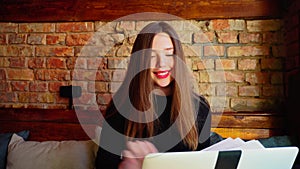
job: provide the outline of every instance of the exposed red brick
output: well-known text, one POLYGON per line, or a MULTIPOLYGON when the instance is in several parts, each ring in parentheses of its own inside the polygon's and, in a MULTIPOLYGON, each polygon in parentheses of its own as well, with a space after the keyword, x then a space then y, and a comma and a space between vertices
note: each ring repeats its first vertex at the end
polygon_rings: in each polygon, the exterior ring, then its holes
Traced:
POLYGON ((239 96, 253 96, 253 97, 261 95, 260 94, 260 87, 258 86, 239 86, 238 90, 239 96))
POLYGON ((228 47, 227 51, 227 55, 231 57, 251 56, 265 56, 269 55, 269 48, 266 46, 230 46, 232 47, 228 47))
POLYGON ((36 82, 30 82, 29 86, 29 90, 35 92, 44 92, 48 91, 48 86, 47 82, 40 82, 34 81, 36 82))
POLYGON ((238 32, 234 31, 230 32, 218 32, 217 35, 219 44, 220 43, 237 43, 238 41, 238 32))
POLYGON ((88 89, 92 89, 88 91, 91 92, 108 92, 108 83, 106 82, 96 82, 93 84, 94 83, 89 83, 88 88, 88 89), (93 89, 95 90, 92 90, 93 89))
POLYGON ((109 83, 109 92, 111 93, 115 93, 119 88, 121 84, 121 82, 113 82, 109 83))
POLYGON ((238 60, 238 69, 241 70, 256 70, 258 66, 258 60, 256 59, 240 59, 242 60, 238 60))
POLYGON ((26 61, 24 57, 23 58, 19 57, 17 58, 11 58, 9 59, 10 63, 10 67, 15 68, 25 68, 26 64, 25 66, 26 61))
POLYGON ((59 82, 55 81, 57 82, 49 82, 49 91, 52 92, 59 92, 61 86, 67 86, 67 82, 59 82))
POLYGON ((37 70, 35 74, 36 78, 36 80, 43 80, 52 81, 50 80, 57 81, 66 81, 70 80, 70 71, 68 70, 60 70, 52 69, 46 70, 48 69, 43 69, 41 70, 37 70))
POLYGON ((282 25, 282 21, 278 19, 273 19, 275 20, 251 20, 247 21, 247 30, 250 32, 254 32, 275 31, 279 31, 281 29, 282 25))
POLYGON ((23 23, 19 25, 19 31, 22 32, 54 32, 55 30, 55 24, 53 23, 23 23))
POLYGON ((25 44, 26 42, 26 34, 9 34, 8 37, 8 43, 11 44, 25 44))
POLYGON ((0 57, 0 66, 1 68, 5 68, 9 67, 10 62, 8 57, 0 57))
POLYGON ((12 81, 11 83, 12 91, 28 91, 29 87, 29 85, 27 81, 12 81))
POLYGON ((230 59, 216 59, 215 62, 216 66, 216 70, 232 70, 236 69, 236 60, 230 59))
POLYGON ((215 30, 229 30, 230 27, 229 22, 228 20, 224 19, 216 19, 218 20, 213 20, 211 21, 212 25, 212 28, 215 30))
MULTIPOLYGON (((9 83, 5 81, 0 81, 0 91, 2 91, 6 92, 9 91, 9 83)), ((0 92, 0 93, 1 93, 2 92, 0 92)))
POLYGON ((57 32, 87 32, 94 31, 94 23, 90 22, 71 22, 67 23, 57 23, 56 33, 57 32))
POLYGON ((262 84, 266 84, 270 83, 270 77, 269 73, 265 72, 248 72, 250 73, 246 73, 246 77, 245 81, 250 83, 251 85, 262 84))
POLYGON ((16 92, 12 92, 2 91, 4 92, 0 92, 0 97, 1 103, 12 103, 10 102, 16 103, 18 99, 17 97, 17 93, 16 92))
POLYGON ((207 43, 211 42, 211 43, 213 42, 215 37, 215 33, 213 32, 202 32, 198 33, 195 33, 193 36, 193 42, 196 43, 207 43))
POLYGON ((110 94, 97 94, 97 103, 101 105, 105 105, 109 103, 109 102, 112 98, 112 95, 110 94))
POLYGON ((6 80, 6 73, 5 69, 0 69, 0 80, 6 80))
POLYGON ((222 71, 202 71, 198 74, 200 74, 199 81, 200 82, 207 83, 211 83, 226 82, 227 78, 226 80, 226 72, 222 71))
POLYGON ((200 94, 206 96, 215 95, 215 86, 211 85, 207 83, 200 83, 198 87, 199 93, 202 93, 200 94))
POLYGON ((23 93, 19 93, 18 96, 18 101, 22 103, 39 103, 38 98, 38 93, 32 92, 21 92, 23 93))
MULTIPOLYGON (((0 23, 0 101, 0 107, 31 108, 68 108, 68 99, 59 96, 59 87, 71 84, 81 86, 84 96, 78 99, 78 107, 95 110, 105 108, 114 92, 118 89, 124 78, 136 32, 150 22, 144 21, 126 21, 118 23, 113 23, 104 29, 105 22, 96 22, 96 28, 100 28, 105 35, 94 32, 94 22, 31 23, 0 23), (92 36, 96 38, 89 41, 92 36)), ((222 19, 203 21, 191 21, 205 32, 195 32, 181 21, 171 21, 172 26, 178 30, 178 34, 183 38, 183 49, 187 59, 187 66, 193 71, 191 76, 195 81, 195 86, 199 88, 200 93, 214 102, 213 106, 220 106, 229 111, 246 111, 271 109, 277 106, 282 96, 281 89, 284 84, 284 70, 290 71, 300 66, 298 34, 299 16, 295 13, 290 15, 290 22, 285 22, 285 31, 282 27, 282 19, 257 20, 253 19, 222 19), (226 96, 225 104, 221 105, 218 100, 226 96), (281 38, 285 34, 285 39, 281 38)))
POLYGON ((86 33, 84 34, 68 34, 66 38, 66 45, 71 46, 80 46, 87 45, 89 41, 92 36, 92 34, 86 33))
POLYGON ((0 32, 16 32, 14 33, 18 32, 18 24, 14 23, 0 23, 0 32))
POLYGON ((48 46, 40 46, 36 47, 36 56, 74 56, 74 51, 72 47, 64 47, 66 46, 61 47, 55 46, 56 47, 48 46))
POLYGON ((200 61, 196 61, 195 63, 192 63, 196 65, 196 69, 194 70, 206 70, 213 69, 215 68, 214 59, 204 59, 200 61))
POLYGON ((96 95, 93 93, 82 93, 82 96, 78 98, 73 99, 74 106, 75 105, 81 105, 79 104, 87 105, 96 104, 96 95))
POLYGON ((127 68, 128 60, 125 59, 127 58, 108 58, 108 68, 111 69, 117 68, 122 69, 123 67, 123 69, 127 68))
POLYGON ((44 34, 29 34, 27 38, 27 42, 28 44, 45 45, 46 43, 46 35, 44 34))
POLYGON ((256 43, 258 44, 262 42, 262 35, 259 33, 252 33, 242 32, 244 33, 240 33, 239 36, 239 42, 242 43, 246 43, 244 44, 251 43, 256 43))
POLYGON ((48 58, 47 61, 47 68, 51 68, 50 69, 54 68, 65 69, 66 67, 66 60, 63 58, 48 58))
POLYGON ((238 82, 236 83, 243 82, 245 80, 244 73, 242 72, 225 72, 226 83, 227 82, 238 82))
POLYGON ((238 94, 238 89, 237 85, 227 84, 225 85, 217 85, 216 88, 216 92, 217 96, 232 96, 236 97, 238 94))
POLYGON ((127 31, 131 31, 135 30, 135 22, 127 21, 120 21, 122 22, 118 22, 116 28, 116 29, 118 32, 127 31))
POLYGON ((55 102, 55 94, 51 93, 40 93, 42 92, 38 93, 38 102, 43 103, 51 103, 55 102))
POLYGON ((126 74, 126 70, 115 70, 114 72, 113 70, 112 77, 112 81, 123 81, 125 77, 126 74))
POLYGON ((75 80, 89 80, 94 81, 96 77, 97 70, 89 70, 78 69, 74 70, 74 71, 72 75, 72 79, 75 80))
POLYGON ((87 59, 83 57, 71 57, 73 58, 68 58, 66 62, 66 65, 68 69, 87 69, 87 61, 86 61, 87 59))
POLYGON ((224 56, 225 52, 225 50, 224 46, 204 46, 204 56, 224 56))
POLYGON ((7 78, 10 80, 34 80, 34 75, 33 70, 23 69, 8 69, 7 72, 7 78))
POLYGON ((107 70, 98 70, 96 73, 96 75, 95 80, 98 81, 111 81, 112 77, 112 72, 107 70))
POLYGON ((64 45, 66 44, 65 39, 66 39, 66 35, 64 34, 50 34, 46 35, 46 44, 50 45, 61 44, 59 45, 64 45))
POLYGON ((94 58, 89 58, 85 59, 87 60, 87 63, 88 69, 106 69, 107 67, 107 58, 101 57, 92 57, 94 58))
POLYGON ((7 37, 6 39, 6 34, 0 34, 0 45, 4 45, 8 43, 6 41, 7 37))
POLYGON ((45 60, 44 62, 45 58, 29 58, 28 61, 28 67, 31 68, 45 68, 45 60))

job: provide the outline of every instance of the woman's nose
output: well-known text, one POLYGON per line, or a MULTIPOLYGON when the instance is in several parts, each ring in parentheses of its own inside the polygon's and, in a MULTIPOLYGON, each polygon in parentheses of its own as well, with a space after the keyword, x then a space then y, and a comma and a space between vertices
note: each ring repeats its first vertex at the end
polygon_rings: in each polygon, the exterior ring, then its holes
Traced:
POLYGON ((157 57, 158 58, 157 61, 158 62, 157 65, 161 67, 165 66, 167 61, 166 58, 165 54, 163 53, 159 53, 157 57))

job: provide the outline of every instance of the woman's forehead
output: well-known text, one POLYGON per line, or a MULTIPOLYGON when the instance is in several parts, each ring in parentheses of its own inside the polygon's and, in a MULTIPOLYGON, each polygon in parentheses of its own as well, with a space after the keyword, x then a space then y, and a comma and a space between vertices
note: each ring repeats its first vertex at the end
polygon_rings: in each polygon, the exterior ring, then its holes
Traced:
POLYGON ((169 35, 165 33, 159 33, 155 35, 152 42, 152 49, 157 50, 172 50, 174 47, 171 39, 169 35))

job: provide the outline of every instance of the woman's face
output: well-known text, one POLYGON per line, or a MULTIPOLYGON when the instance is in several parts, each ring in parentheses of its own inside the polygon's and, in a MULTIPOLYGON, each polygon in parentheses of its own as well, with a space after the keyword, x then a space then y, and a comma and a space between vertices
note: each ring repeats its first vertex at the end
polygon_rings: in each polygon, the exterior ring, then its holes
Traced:
POLYGON ((153 80, 156 86, 161 87, 166 87, 172 82, 173 78, 172 76, 171 78, 171 71, 174 66, 174 47, 172 42, 171 39, 168 34, 164 33, 159 33, 154 36, 154 38, 152 44, 151 63, 150 61, 151 73, 151 77, 153 80))

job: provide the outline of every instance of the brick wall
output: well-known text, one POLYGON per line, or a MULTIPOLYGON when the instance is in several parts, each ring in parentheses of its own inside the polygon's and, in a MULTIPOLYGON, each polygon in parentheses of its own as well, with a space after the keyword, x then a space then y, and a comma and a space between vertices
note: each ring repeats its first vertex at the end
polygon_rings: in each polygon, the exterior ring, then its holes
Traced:
MULTIPOLYGON (((84 94, 76 100, 77 105, 87 109, 105 108, 112 94, 116 91, 124 76, 130 52, 135 36, 148 21, 126 21, 106 23, 98 21, 90 22, 40 23, 0 23, 0 107, 27 108, 38 108, 49 109, 60 108, 64 109, 68 107, 68 99, 59 97, 59 87, 65 85, 81 85, 84 94)), ((283 23, 282 19, 256 20, 233 19, 219 19, 200 21, 193 20, 187 21, 172 21, 171 23, 176 29, 179 34, 188 58, 188 65, 193 72, 200 93, 207 97, 215 108, 222 108, 226 111, 274 111, 279 112, 283 106, 284 96, 284 83, 285 51, 283 35, 283 23)))

